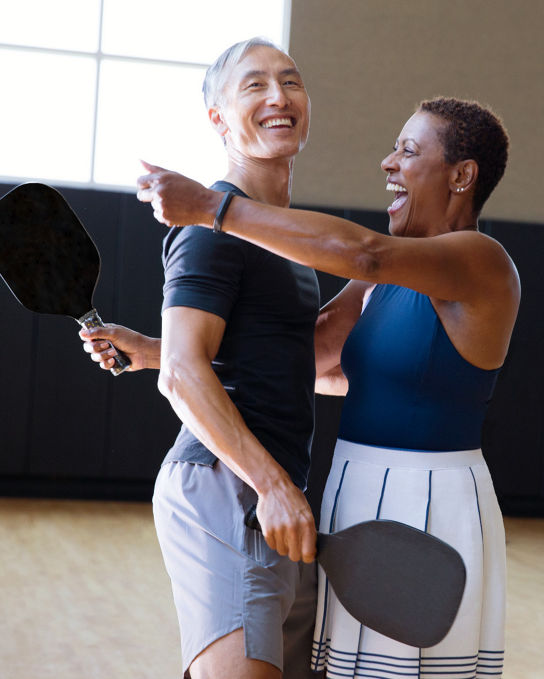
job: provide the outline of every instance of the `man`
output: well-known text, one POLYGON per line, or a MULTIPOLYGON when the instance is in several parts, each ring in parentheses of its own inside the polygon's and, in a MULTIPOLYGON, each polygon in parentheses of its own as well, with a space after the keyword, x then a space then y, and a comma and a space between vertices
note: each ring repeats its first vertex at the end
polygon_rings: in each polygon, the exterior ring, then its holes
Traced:
MULTIPOLYGON (((109 339, 133 360, 132 369, 160 367, 159 386, 184 424, 159 473, 154 498, 155 521, 165 564, 171 578, 180 623, 184 671, 194 679, 276 679, 286 677, 316 676, 309 669, 315 601, 315 524, 304 494, 313 426, 313 395, 315 376, 313 333, 320 302, 315 272, 242 241, 196 227, 170 231, 164 246, 165 277, 162 342, 116 326, 80 334, 85 340, 109 339), (245 527, 244 514, 255 503, 264 535, 245 527)), ((211 188, 278 206, 289 205, 294 156, 302 149, 308 136, 310 104, 301 76, 290 57, 270 43, 256 39, 232 46, 207 71, 204 90, 210 121, 224 141, 229 163, 226 177, 211 188)), ((101 342, 84 346, 104 368, 110 368, 111 351, 101 342)), ((144 165, 150 173, 140 184, 140 191, 152 189, 154 166, 144 165)))

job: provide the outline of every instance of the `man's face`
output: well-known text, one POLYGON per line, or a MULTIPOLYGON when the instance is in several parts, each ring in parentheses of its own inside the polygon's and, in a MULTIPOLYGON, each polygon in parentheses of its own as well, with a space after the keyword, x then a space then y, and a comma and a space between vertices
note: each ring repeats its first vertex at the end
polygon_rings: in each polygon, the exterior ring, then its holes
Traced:
POLYGON ((246 157, 264 159, 292 157, 304 147, 308 136, 310 115, 310 102, 301 77, 292 58, 275 49, 263 45, 251 49, 229 74, 221 95, 219 104, 215 108, 221 119, 222 126, 215 126, 225 139, 228 151, 239 153, 246 157))

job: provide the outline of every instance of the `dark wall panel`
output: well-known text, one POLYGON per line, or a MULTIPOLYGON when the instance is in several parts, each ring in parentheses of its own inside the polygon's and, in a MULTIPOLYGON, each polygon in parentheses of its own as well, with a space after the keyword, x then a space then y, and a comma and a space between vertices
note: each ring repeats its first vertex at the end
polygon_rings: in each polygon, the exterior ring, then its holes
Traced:
POLYGON ((28 449, 29 418, 31 417, 31 406, 29 394, 33 392, 33 380, 34 348, 37 320, 16 301, 4 284, 0 283, 1 336, 0 385, 0 474, 8 474, 23 473, 25 469, 28 449))
POLYGON ((544 340, 544 307, 541 302, 544 289, 544 269, 541 262, 541 256, 544 249, 544 227, 537 224, 521 224, 505 222, 491 222, 486 224, 486 231, 504 245, 518 268, 522 290, 520 308, 507 359, 498 381, 496 390, 490 406, 484 429, 483 446, 499 496, 505 498, 504 502, 513 508, 519 505, 520 509, 533 498, 544 504, 544 442, 543 435, 544 401, 544 357, 542 351, 544 340))
MULTIPOLYGON (((157 390, 158 371, 145 371, 116 380, 113 386, 111 433, 111 445, 107 466, 107 476, 113 478, 151 479, 155 476, 168 448, 174 441, 180 426, 180 422, 167 401, 157 390)), ((139 203, 132 194, 124 194, 121 204, 118 294, 118 306, 113 320, 153 337, 159 337, 161 332, 161 313, 163 273, 161 260, 162 240, 168 230, 154 219, 150 206, 139 203)))
MULTIPOLYGON (((29 395, 33 390, 33 370, 34 354, 33 349, 36 337, 36 318, 27 312, 15 299, 4 284, 0 282, 1 337, 0 384, 0 474, 21 474, 25 471, 28 448, 29 419, 31 415, 31 406, 29 395)), ((0 197, 12 189, 13 185, 0 186, 0 197)))
POLYGON ((80 341, 77 335, 78 327, 73 320, 62 318, 39 317, 38 322, 34 391, 29 396, 33 401, 28 469, 29 474, 44 475, 53 474, 60 477, 81 476, 101 476, 104 452, 103 448, 108 396, 107 385, 90 365, 86 365, 80 341))

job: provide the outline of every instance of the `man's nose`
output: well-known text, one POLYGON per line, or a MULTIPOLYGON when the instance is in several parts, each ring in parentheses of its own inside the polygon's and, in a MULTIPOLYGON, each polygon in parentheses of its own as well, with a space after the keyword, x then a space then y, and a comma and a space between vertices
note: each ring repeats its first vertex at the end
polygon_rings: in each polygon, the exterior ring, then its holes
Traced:
POLYGON ((289 101, 287 94, 281 84, 276 82, 270 84, 267 94, 267 99, 270 104, 280 107, 283 107, 287 105, 289 101))

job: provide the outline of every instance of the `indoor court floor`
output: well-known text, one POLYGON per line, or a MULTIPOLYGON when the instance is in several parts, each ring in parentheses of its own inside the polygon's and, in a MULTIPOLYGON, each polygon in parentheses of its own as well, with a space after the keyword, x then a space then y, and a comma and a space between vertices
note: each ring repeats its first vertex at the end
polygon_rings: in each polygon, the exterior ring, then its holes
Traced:
MULTIPOLYGON (((176 616, 171 597, 169 580, 165 572, 154 529, 151 504, 77 501, 11 499, 0 499, 0 679, 180 679, 179 637, 176 616)), ((508 568, 508 611, 506 661, 503 679, 544 679, 544 519, 506 517, 505 521, 507 536, 508 568)))

